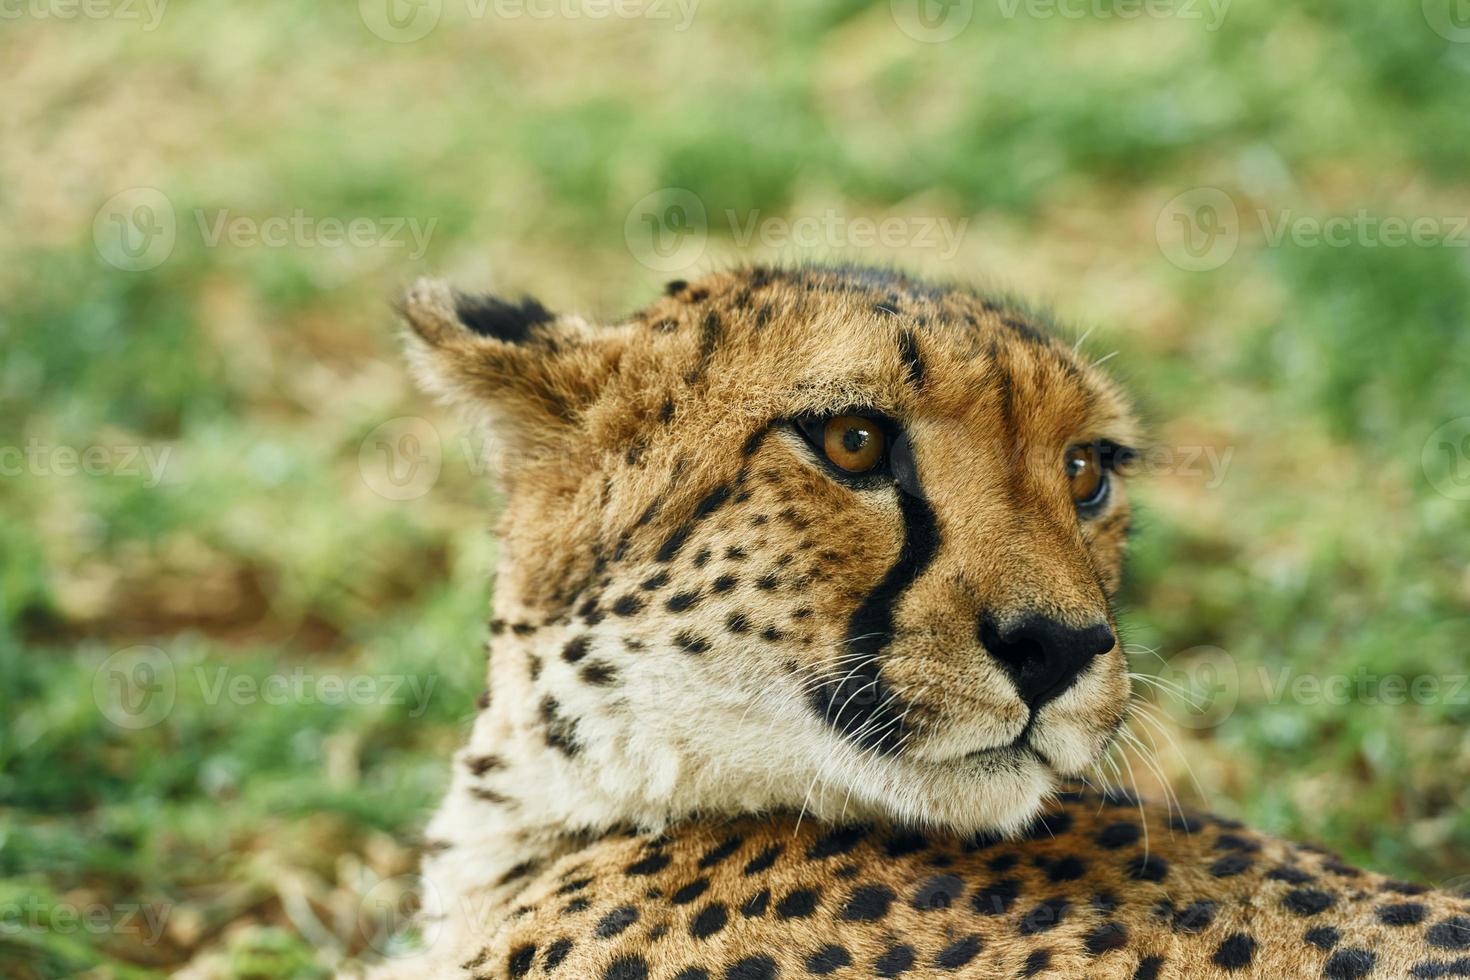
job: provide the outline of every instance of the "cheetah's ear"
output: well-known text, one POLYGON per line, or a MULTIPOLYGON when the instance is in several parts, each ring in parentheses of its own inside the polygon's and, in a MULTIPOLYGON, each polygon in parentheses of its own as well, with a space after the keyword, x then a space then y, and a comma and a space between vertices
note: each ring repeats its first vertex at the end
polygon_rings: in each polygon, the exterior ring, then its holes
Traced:
POLYGON ((418 382, 430 393, 488 422, 505 447, 517 454, 553 452, 574 427, 580 412, 594 399, 616 367, 622 348, 612 331, 600 331, 577 318, 555 316, 532 298, 515 303, 493 297, 460 295, 442 281, 422 279, 409 289, 398 306, 411 331, 406 334, 408 359, 418 382))

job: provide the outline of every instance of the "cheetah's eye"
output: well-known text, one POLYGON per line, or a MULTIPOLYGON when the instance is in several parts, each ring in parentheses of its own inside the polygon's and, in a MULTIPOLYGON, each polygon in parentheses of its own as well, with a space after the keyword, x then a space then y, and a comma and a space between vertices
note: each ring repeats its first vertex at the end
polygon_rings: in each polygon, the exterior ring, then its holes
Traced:
POLYGON ((886 437, 881 427, 873 420, 854 415, 840 415, 827 421, 822 432, 822 450, 832 463, 847 473, 858 474, 869 472, 883 461, 886 445, 886 437))
POLYGON ((1096 509, 1106 498, 1109 488, 1109 478, 1107 466, 1096 446, 1077 446, 1068 450, 1065 456, 1065 466, 1073 501, 1080 510, 1096 509))

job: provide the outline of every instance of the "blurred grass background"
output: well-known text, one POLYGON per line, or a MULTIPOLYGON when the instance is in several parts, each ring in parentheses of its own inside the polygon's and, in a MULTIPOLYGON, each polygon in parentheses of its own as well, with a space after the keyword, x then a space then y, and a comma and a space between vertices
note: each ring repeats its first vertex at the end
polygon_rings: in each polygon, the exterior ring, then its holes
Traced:
MULTIPOLYGON (((963 231, 953 251, 919 239, 867 248, 843 231, 823 233, 818 254, 997 284, 1047 301, 1136 392, 1160 446, 1208 451, 1224 465, 1159 465, 1138 486, 1143 509, 1124 618, 1137 669, 1218 699, 1204 720, 1175 703, 1162 714, 1184 756, 1161 744, 1159 766, 1184 798, 1406 877, 1462 887, 1470 874, 1470 692, 1456 684, 1470 669, 1469 467, 1470 333, 1470 34, 1426 5, 1347 0, 1181 2, 1173 14, 1124 18, 1125 2, 1056 8, 1022 0, 962 0, 917 11, 907 0, 663 6, 624 18, 569 0, 547 18, 462 0, 384 7, 201 0, 160 9, 120 1, 100 20, 31 4, 0 30, 0 447, 0 719, 0 972, 7 976, 323 976, 345 959, 376 954, 406 908, 417 839, 478 692, 495 493, 476 474, 462 431, 411 390, 397 359, 389 301, 419 273, 537 296, 554 308, 608 316, 648 302, 666 276, 636 231, 647 196, 688 190, 707 211, 708 237, 686 274, 736 258, 794 258, 811 252, 736 239, 744 224, 827 216, 945 220, 963 231), (208 236, 220 213, 249 222, 291 215, 431 227, 424 254, 388 240, 329 248, 303 232, 281 247, 208 236), (377 427, 403 417, 425 418, 442 439, 440 476, 421 496, 395 501, 370 471, 377 427), (139 272, 115 268, 108 199, 152 187, 173 216, 174 243, 139 272), (1234 253, 1199 271, 1168 229, 1199 188, 1218 188, 1239 217, 1234 253), (1269 235, 1276 223, 1359 216, 1430 219, 1439 241, 1388 246, 1370 229, 1335 245, 1269 235), (1331 703, 1278 689, 1298 676, 1433 679, 1426 703, 1331 703), (109 698, 118 671, 169 709, 135 723, 109 698), (63 476, 65 448, 104 447, 107 473, 63 476), (370 678, 369 697, 332 697, 330 683, 370 678), (319 696, 265 697, 284 676, 319 696), (151 479, 132 451, 167 461, 151 479)), ((1140 784, 1162 789, 1138 759, 1140 784)))

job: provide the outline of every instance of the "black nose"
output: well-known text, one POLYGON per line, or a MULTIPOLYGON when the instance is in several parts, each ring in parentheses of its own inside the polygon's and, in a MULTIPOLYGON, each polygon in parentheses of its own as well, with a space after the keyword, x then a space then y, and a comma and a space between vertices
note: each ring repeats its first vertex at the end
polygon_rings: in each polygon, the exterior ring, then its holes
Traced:
POLYGON ((1095 657, 1105 653, 1115 645, 1115 637, 1109 625, 1100 624, 1079 628, 1046 617, 1030 616, 1002 629, 997 628, 989 616, 981 618, 978 632, 980 641, 989 653, 999 661, 1017 688, 1019 695, 1034 711, 1064 692, 1095 657))

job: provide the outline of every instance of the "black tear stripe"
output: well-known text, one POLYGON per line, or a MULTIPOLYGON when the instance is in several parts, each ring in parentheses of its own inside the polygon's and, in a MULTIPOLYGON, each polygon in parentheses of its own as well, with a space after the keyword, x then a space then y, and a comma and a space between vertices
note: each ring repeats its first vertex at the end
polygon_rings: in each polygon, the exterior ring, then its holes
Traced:
POLYGON ((935 513, 925 498, 914 471, 911 487, 902 484, 897 491, 905 531, 901 552, 881 583, 870 593, 850 618, 841 662, 808 696, 810 707, 838 732, 865 748, 887 755, 896 754, 902 744, 904 732, 902 721, 906 708, 881 675, 881 654, 893 638, 893 611, 900 597, 927 569, 939 551, 940 537, 935 513))

